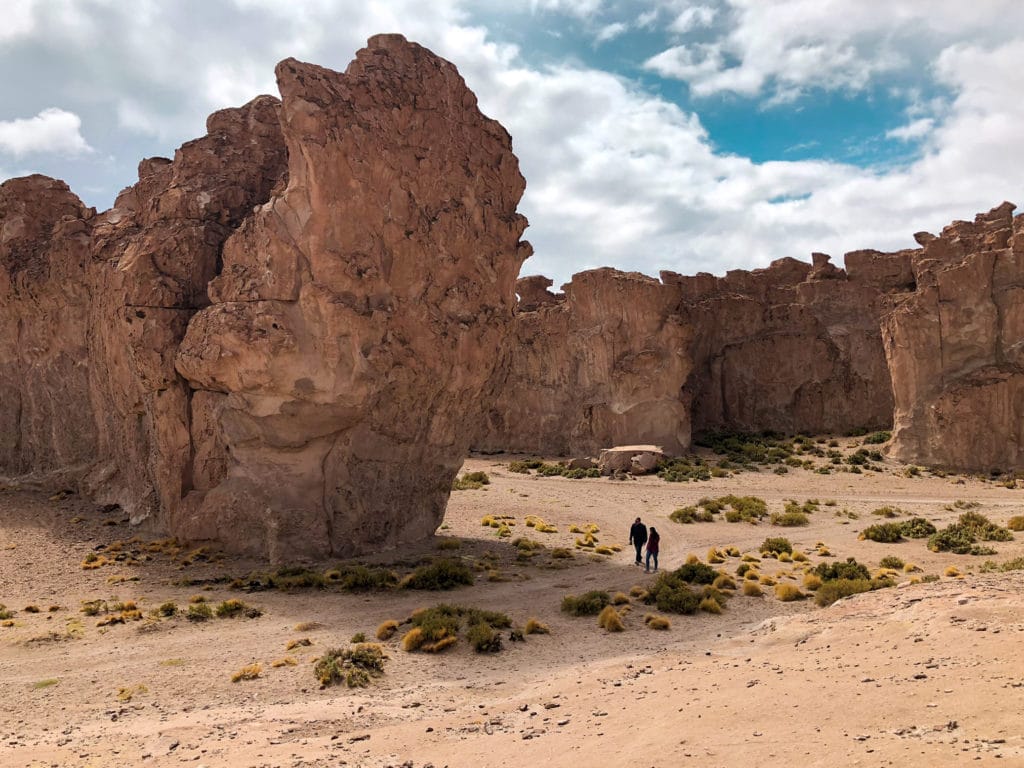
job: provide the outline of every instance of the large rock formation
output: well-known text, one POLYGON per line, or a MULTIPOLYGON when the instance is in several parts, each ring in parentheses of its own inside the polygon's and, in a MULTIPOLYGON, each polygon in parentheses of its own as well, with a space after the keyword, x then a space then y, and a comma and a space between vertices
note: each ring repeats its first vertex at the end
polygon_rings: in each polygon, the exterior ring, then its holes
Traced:
POLYGON ((224 246, 224 271, 209 287, 214 304, 194 317, 177 357, 177 368, 203 395, 204 421, 222 426, 196 438, 198 455, 225 456, 223 477, 210 477, 188 497, 172 527, 190 538, 225 538, 241 528, 266 552, 345 553, 430 535, 441 521, 452 482, 463 459, 502 345, 514 306, 514 281, 529 248, 519 240, 527 221, 515 211, 524 186, 506 131, 482 115, 454 66, 394 35, 373 38, 343 75, 287 59, 276 69, 283 100, 282 123, 289 159, 289 185, 248 220, 224 246))
POLYGON ((434 531, 479 415, 475 403, 486 399, 514 303, 514 281, 530 247, 519 239, 527 223, 515 210, 524 186, 507 132, 483 115, 454 66, 396 35, 374 37, 343 75, 289 59, 277 67, 283 101, 268 97, 210 116, 207 136, 183 146, 172 161, 157 158, 140 163, 140 180, 101 215, 85 208, 63 183, 36 176, 0 184, 0 429, 0 472, 81 486, 102 501, 122 504, 135 522, 192 540, 216 539, 234 550, 272 556, 348 554, 426 535, 434 531))
POLYGON ((1006 202, 986 214, 979 214, 973 223, 958 221, 945 228, 938 238, 923 232, 915 236, 924 247, 913 255, 912 264, 917 291, 898 304, 885 320, 883 331, 895 395, 893 455, 905 461, 959 469, 1003 471, 1024 468, 1024 222, 1012 215, 1015 206, 1006 202))

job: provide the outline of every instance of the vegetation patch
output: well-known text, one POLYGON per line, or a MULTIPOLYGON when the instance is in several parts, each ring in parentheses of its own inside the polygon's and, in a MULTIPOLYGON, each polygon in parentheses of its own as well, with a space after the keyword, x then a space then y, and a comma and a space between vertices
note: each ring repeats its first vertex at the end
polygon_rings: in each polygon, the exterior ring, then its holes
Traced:
POLYGON ((807 596, 798 588, 792 584, 775 584, 774 589, 775 596, 779 601, 786 602, 790 602, 804 599, 807 596))
POLYGON ((460 560, 445 558, 440 558, 428 564, 419 567, 402 579, 398 586, 406 589, 440 591, 449 590, 461 586, 474 584, 474 577, 470 567, 460 560))
POLYGON ((821 563, 814 569, 814 573, 825 582, 837 580, 870 580, 870 574, 866 566, 859 563, 852 557, 843 562, 821 563))
POLYGON ((253 663, 242 668, 236 672, 231 677, 231 682, 235 683, 243 681, 253 680, 259 678, 262 672, 262 666, 258 663, 253 663))
POLYGON ((797 511, 795 512, 772 513, 770 520, 771 525, 782 527, 796 527, 809 525, 809 519, 806 513, 797 511))
POLYGON ((467 628, 466 637, 477 652, 495 652, 501 649, 501 639, 494 630, 511 627, 511 621, 507 615, 497 612, 446 604, 439 605, 414 612, 409 620, 413 627, 404 636, 402 642, 403 650, 435 653, 445 650, 456 643, 461 629, 467 628))
POLYGON ((715 520, 713 513, 705 509, 700 509, 695 506, 686 506, 675 510, 669 515, 669 519, 674 522, 682 524, 690 524, 700 522, 712 522, 715 520))
POLYGON ((592 590, 579 596, 567 595, 562 599, 561 610, 573 616, 585 616, 598 615, 612 601, 607 591, 592 590))
POLYGON ((544 462, 538 458, 532 458, 528 459, 511 461, 508 468, 511 472, 523 474, 530 474, 530 470, 534 470, 544 465, 544 462))
POLYGON ((886 430, 871 433, 865 436, 862 442, 867 445, 873 445, 882 444, 889 441, 892 436, 891 431, 886 430))
POLYGON ((759 551, 764 554, 771 553, 777 554, 784 553, 792 554, 793 550, 792 544, 787 538, 781 537, 769 537, 764 540, 760 546, 759 551))
POLYGON ((652 629, 662 631, 669 630, 671 627, 671 621, 666 617, 659 616, 655 614, 647 614, 645 617, 645 624, 652 629))
POLYGON ((899 557, 890 555, 882 558, 880 562, 880 567, 882 568, 896 570, 902 570, 905 565, 904 561, 899 557))
POLYGON ((956 522, 933 534, 928 540, 928 549, 937 552, 951 552, 957 554, 993 554, 994 550, 988 547, 978 546, 977 541, 1008 541, 1013 539, 1013 534, 1008 530, 993 523, 982 514, 972 511, 962 513, 956 522))
POLYGON ((869 540, 881 543, 895 543, 903 540, 903 526, 899 523, 886 523, 869 526, 862 530, 859 536, 861 540, 869 540))
POLYGON ((532 617, 529 617, 525 623, 523 631, 525 635, 536 634, 550 634, 550 629, 547 625, 532 617))
POLYGON ((852 595, 878 589, 891 587, 896 584, 892 579, 846 578, 839 578, 825 581, 816 592, 815 599, 816 606, 825 607, 840 599, 852 595))
POLYGON ((1018 532, 1024 531, 1024 515, 1017 515, 1010 518, 1007 523, 1007 529, 1011 531, 1018 532))
POLYGON ((452 486, 452 491, 475 490, 480 489, 490 484, 490 479, 486 472, 479 471, 465 473, 454 480, 452 486))
POLYGON ((358 643, 347 649, 330 649, 314 663, 314 673, 322 689, 343 682, 351 688, 368 686, 373 679, 384 674, 384 663, 387 657, 380 645, 375 643, 358 643))
POLYGON ((603 608, 598 616, 598 626, 609 632, 620 632, 625 630, 625 625, 620 614, 613 605, 609 604, 603 608))
POLYGON ((394 620, 388 620, 381 623, 377 628, 375 635, 378 640, 386 641, 395 635, 399 627, 399 623, 394 620))

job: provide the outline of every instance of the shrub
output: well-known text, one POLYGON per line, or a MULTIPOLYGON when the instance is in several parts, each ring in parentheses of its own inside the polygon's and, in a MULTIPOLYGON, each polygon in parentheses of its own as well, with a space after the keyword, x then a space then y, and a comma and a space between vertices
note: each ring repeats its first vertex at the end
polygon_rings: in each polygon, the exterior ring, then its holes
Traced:
POLYGON ((598 615, 610 602, 610 598, 607 592, 594 590, 577 597, 569 594, 562 599, 561 610, 573 616, 579 616, 598 615))
POLYGON ((844 562, 820 563, 813 571, 825 582, 837 580, 870 580, 870 574, 867 568, 851 557, 844 562))
POLYGON ((398 631, 399 623, 394 620, 388 620, 383 622, 378 626, 375 634, 377 639, 383 641, 389 640, 398 631))
POLYGON ((805 599, 806 595, 799 590, 795 585, 789 584, 777 584, 774 588, 775 597, 780 601, 784 602, 788 602, 805 599))
POLYGON ((685 524, 700 522, 714 522, 714 515, 708 510, 699 509, 694 506, 688 506, 677 509, 669 515, 669 519, 676 523, 685 524))
POLYGON ((198 622, 205 621, 213 617, 213 611, 208 604, 204 602, 190 604, 186 616, 189 621, 198 622))
POLYGON ((460 586, 474 584, 473 574, 469 567, 461 561, 442 557, 427 565, 421 566, 408 575, 400 582, 400 586, 407 589, 426 590, 449 590, 460 586))
POLYGON ((979 513, 971 511, 961 514, 956 522, 933 534, 928 540, 928 548, 934 552, 947 551, 957 554, 990 554, 992 549, 976 546, 976 541, 1005 541, 1012 540, 1013 536, 1011 532, 996 525, 979 513))
POLYGON ((803 578, 803 584, 804 588, 811 591, 815 591, 822 585, 823 581, 820 576, 813 573, 806 573, 803 578))
POLYGON ((486 472, 477 471, 463 474, 462 478, 456 478, 453 482, 452 487, 452 491, 473 490, 479 489, 486 485, 490 484, 490 479, 486 472))
POLYGON ((652 629, 664 631, 671 628, 671 623, 669 619, 664 617, 658 616, 654 614, 647 614, 645 617, 645 624, 652 629))
POLYGON ((742 589, 742 594, 749 597, 756 597, 763 596, 763 592, 758 583, 752 580, 745 580, 742 589))
POLYGON ((231 681, 236 683, 242 681, 255 679, 259 678, 262 672, 262 666, 258 663, 254 663, 244 667, 232 675, 231 681))
POLYGON ((894 581, 887 579, 874 580, 866 578, 839 578, 825 581, 818 590, 815 597, 815 603, 821 607, 825 607, 844 597, 877 589, 894 586, 894 581))
POLYGON ((1024 556, 1000 563, 996 563, 993 561, 986 561, 980 568, 981 572, 1006 572, 1020 570, 1024 570, 1024 556))
POLYGON ((245 603, 236 599, 229 599, 216 606, 215 613, 218 618, 234 618, 244 613, 248 609, 245 603))
POLYGON ((619 632, 624 631, 625 627, 620 614, 612 605, 607 605, 601 611, 598 617, 598 626, 610 632, 619 632))
POLYGON ((903 514, 903 510, 897 507, 886 505, 872 511, 872 515, 878 516, 891 519, 900 515, 903 514))
POLYGON ((881 543, 894 543, 902 541, 903 525, 898 523, 887 523, 869 526, 861 531, 859 538, 863 540, 866 539, 881 543))
MULTIPOLYGON (((397 585, 399 580, 397 574, 390 570, 382 568, 372 568, 362 565, 354 564, 342 566, 325 574, 327 581, 334 583, 344 591, 353 592, 360 592, 391 588, 397 585)), ((461 546, 461 542, 456 539, 446 539, 438 543, 439 548, 446 549, 461 546)))
POLYGON ((533 634, 549 634, 550 630, 547 625, 532 617, 528 618, 524 627, 524 634, 528 635, 533 634))
POLYGON ((1018 515, 1010 518, 1008 521, 1006 526, 1008 530, 1013 531, 1020 532, 1024 531, 1024 515, 1018 515))
POLYGON ((863 439, 863 444, 881 444, 889 441, 892 436, 890 431, 886 430, 882 430, 866 435, 863 439))
POLYGON ((781 537, 769 537, 764 540, 761 545, 759 551, 762 553, 774 553, 776 554, 784 552, 792 554, 793 550, 792 544, 787 538, 781 537))
POLYGON ((308 638, 302 638, 289 641, 286 645, 286 650, 292 650, 298 647, 307 647, 312 645, 312 641, 308 638))
POLYGON ((736 583, 731 577, 726 574, 722 574, 717 577, 713 583, 713 586, 717 589, 736 589, 736 583))
POLYGON ((931 522, 924 518, 920 517, 915 517, 901 523, 901 531, 902 535, 908 538, 924 538, 930 536, 936 532, 936 528, 931 522))
POLYGON ((794 562, 807 562, 808 558, 803 552, 799 551, 794 551, 791 557, 794 562))
POLYGON ((800 512, 785 512, 781 513, 772 513, 770 520, 770 524, 775 526, 786 527, 791 527, 804 526, 809 524, 809 519, 806 513, 800 512))
POLYGON ((510 461, 509 470, 515 473, 529 474, 530 469, 537 469, 545 463, 540 459, 532 458, 530 459, 510 461))
POLYGON ((631 603, 629 596, 622 592, 618 592, 612 596, 611 601, 611 605, 622 605, 631 603))
POLYGON ((364 687, 369 684, 372 677, 378 677, 384 673, 384 663, 387 658, 379 644, 371 643, 360 643, 349 649, 330 649, 314 663, 314 673, 322 688, 344 681, 350 687, 364 687))
POLYGON ((467 640, 477 653, 490 653, 499 652, 502 648, 502 643, 500 635, 486 622, 478 622, 469 627, 466 634, 467 640))
POLYGON ((670 574, 662 574, 661 578, 671 576, 681 581, 693 584, 712 584, 719 574, 710 566, 695 560, 692 562, 687 562, 670 574))
POLYGON ((944 571, 944 575, 948 577, 960 577, 961 573, 958 568, 952 565, 946 567, 944 571))
POLYGON ((175 616, 178 612, 178 607, 174 602, 168 601, 157 607, 153 612, 153 615, 167 618, 175 616))
POLYGON ((716 615, 722 613, 723 608, 720 602, 716 598, 708 596, 701 599, 699 605, 699 610, 716 615))
POLYGON ((880 562, 880 567, 895 570, 900 570, 904 568, 904 562, 900 557, 890 555, 882 558, 880 562))

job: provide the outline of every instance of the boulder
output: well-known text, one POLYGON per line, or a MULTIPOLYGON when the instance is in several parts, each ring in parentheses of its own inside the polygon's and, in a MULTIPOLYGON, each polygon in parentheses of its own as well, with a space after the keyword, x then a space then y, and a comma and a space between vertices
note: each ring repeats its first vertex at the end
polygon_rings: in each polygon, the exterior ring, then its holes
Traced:
POLYGON ((645 474, 655 468, 658 462, 667 458, 661 446, 647 445, 629 445, 615 447, 601 450, 598 461, 598 467, 602 475, 606 476, 620 473, 645 474))

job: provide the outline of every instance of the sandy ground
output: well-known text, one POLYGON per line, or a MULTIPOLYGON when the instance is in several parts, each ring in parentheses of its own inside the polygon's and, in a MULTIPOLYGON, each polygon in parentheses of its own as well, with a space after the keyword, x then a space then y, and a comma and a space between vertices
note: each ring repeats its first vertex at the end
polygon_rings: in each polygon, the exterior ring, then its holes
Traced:
MULTIPOLYGON (((981 503, 977 510, 1001 524, 1024 511, 1024 491, 970 478, 904 477, 899 466, 881 474, 746 473, 699 483, 670 484, 651 477, 624 482, 522 476, 507 471, 508 456, 467 460, 466 469, 488 471, 493 483, 484 490, 454 492, 440 537, 460 544, 442 553, 476 563, 491 553, 494 574, 482 569, 475 585, 444 593, 401 591, 356 595, 317 590, 240 592, 223 583, 182 585, 180 581, 242 576, 267 566, 228 556, 181 566, 184 553, 155 553, 149 562, 84 570, 80 564, 91 551, 133 534, 114 511, 106 513, 73 496, 59 500, 12 489, 0 493, 0 602, 16 613, 0 630, 0 766, 428 766, 580 765, 1024 766, 1024 572, 980 573, 984 560, 1002 562, 1024 555, 1024 534, 987 557, 929 553, 923 540, 885 545, 856 539, 860 528, 879 521, 870 511, 886 503, 944 525, 960 513, 944 507, 957 499, 981 503), (592 617, 571 618, 558 610, 563 596, 592 589, 626 590, 654 579, 633 565, 627 527, 637 515, 660 529, 663 571, 715 546, 754 551, 766 536, 785 535, 817 564, 816 544, 823 541, 839 559, 853 556, 873 569, 890 553, 939 576, 952 564, 965 575, 854 596, 825 609, 803 602, 735 596, 721 615, 674 616, 667 633, 646 628, 641 604, 626 616, 627 631, 607 634, 592 617), (441 601, 504 611, 519 625, 534 616, 552 628, 494 654, 475 654, 464 642, 439 655, 405 653, 396 639, 388 642, 386 673, 367 689, 319 688, 310 664, 328 648, 344 646, 357 631, 372 637, 378 624, 441 601), (758 495, 778 512, 786 498, 823 501, 806 529, 728 523, 674 524, 666 516, 677 507, 726 493, 758 495), (264 611, 260 618, 215 619, 197 624, 180 617, 105 626, 79 610, 84 600, 134 601, 145 614, 167 600, 184 607, 196 593, 213 603, 236 597, 264 611), (551 548, 573 546, 570 524, 596 523, 599 542, 624 547, 611 557, 578 553, 567 565, 545 552, 525 563, 480 520, 485 514, 513 516, 515 536, 526 534, 551 548), (263 667, 258 679, 232 683, 231 674, 256 661, 263 667), (530 513, 558 527, 558 533, 535 533, 523 524, 530 513), (302 637, 312 644, 286 651, 288 642, 302 637), (271 666, 287 656, 295 666, 271 666)), ((434 542, 415 552, 403 552, 398 568, 439 550, 434 542)), ((791 565, 765 560, 761 572, 789 571, 791 565)), ((732 557, 720 567, 733 573, 740 560, 732 557)))

